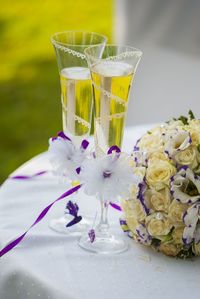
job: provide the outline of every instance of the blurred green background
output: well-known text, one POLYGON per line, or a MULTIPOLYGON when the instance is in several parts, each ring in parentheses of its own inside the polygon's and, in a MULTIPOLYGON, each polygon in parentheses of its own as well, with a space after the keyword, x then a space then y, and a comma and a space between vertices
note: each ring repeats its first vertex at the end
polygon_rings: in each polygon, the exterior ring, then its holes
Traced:
POLYGON ((0 95, 1 103, 0 126, 1 130, 0 153, 0 183, 14 170, 24 162, 39 153, 47 149, 49 137, 55 134, 61 127, 61 116, 60 93, 59 79, 54 51, 49 40, 52 33, 67 30, 86 30, 98 32, 107 35, 110 42, 112 31, 112 0, 103 0, 99 1, 85 0, 78 0, 74 1, 66 0, 61 0, 57 1, 53 0, 44 1, 34 0, 22 0, 16 1, 8 0, 1 4, 0 17, 0 95))

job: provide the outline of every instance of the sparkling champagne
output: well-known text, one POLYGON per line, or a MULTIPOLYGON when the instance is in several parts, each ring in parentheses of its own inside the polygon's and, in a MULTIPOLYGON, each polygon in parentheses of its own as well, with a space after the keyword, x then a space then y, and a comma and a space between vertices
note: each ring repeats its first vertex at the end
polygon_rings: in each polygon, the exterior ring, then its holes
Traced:
POLYGON ((113 145, 121 146, 123 138, 124 127, 125 125, 125 120, 127 109, 129 92, 131 84, 133 77, 133 70, 132 66, 126 63, 113 61, 106 61, 106 60, 93 66, 91 72, 93 82, 94 86, 95 112, 95 137, 96 141, 97 153, 106 152, 109 147, 113 145))
POLYGON ((89 69, 84 67, 73 67, 62 69, 60 76, 61 88, 62 110, 63 116, 63 129, 65 133, 75 136, 81 136, 82 139, 90 133, 92 112, 93 103, 92 96, 92 87, 90 73, 89 69))

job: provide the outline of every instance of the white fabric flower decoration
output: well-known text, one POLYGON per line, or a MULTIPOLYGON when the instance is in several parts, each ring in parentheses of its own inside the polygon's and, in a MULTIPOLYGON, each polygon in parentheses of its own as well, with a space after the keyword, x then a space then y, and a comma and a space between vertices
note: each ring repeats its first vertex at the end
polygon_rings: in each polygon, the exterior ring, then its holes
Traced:
POLYGON ((49 147, 48 151, 49 155, 49 159, 52 165, 53 169, 57 175, 69 177, 72 181, 78 179, 78 173, 79 175, 81 165, 86 158, 86 151, 85 151, 88 145, 88 141, 84 140, 79 148, 77 148, 74 144, 63 132, 59 132, 57 137, 53 138, 50 139, 49 143, 49 147))
POLYGON ((133 173, 130 165, 129 164, 129 156, 122 154, 116 153, 107 155, 97 158, 94 157, 85 161, 81 168, 81 172, 80 177, 86 194, 91 195, 95 195, 101 200, 110 201, 115 202, 118 196, 125 196, 125 197, 129 195, 129 190, 131 185, 138 182, 139 180, 133 173))
POLYGON ((184 150, 190 146, 192 142, 192 140, 189 132, 188 131, 180 130, 182 131, 175 130, 173 130, 167 134, 165 138, 166 139, 165 148, 165 152, 171 157, 172 157, 177 153, 180 151, 184 150))
POLYGON ((180 202, 184 204, 192 204, 200 200, 200 178, 199 176, 194 174, 192 170, 188 167, 187 166, 183 166, 180 170, 171 180, 171 192, 174 198, 175 199, 180 202), (191 182, 196 189, 198 193, 197 195, 193 195, 193 196, 187 193, 187 188, 191 182))

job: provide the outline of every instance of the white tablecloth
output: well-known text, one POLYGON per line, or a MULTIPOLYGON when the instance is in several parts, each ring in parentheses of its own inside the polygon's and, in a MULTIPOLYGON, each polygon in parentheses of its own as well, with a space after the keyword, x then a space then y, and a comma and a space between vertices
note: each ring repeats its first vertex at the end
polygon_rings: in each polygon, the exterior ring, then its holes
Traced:
MULTIPOLYGON (((12 251, 0 259, 0 299, 34 299, 38 298, 45 299, 119 299, 124 298, 128 299, 175 298, 187 299, 199 298, 200 286, 199 282, 200 272, 200 259, 193 261, 184 261, 166 257, 141 246, 130 240, 129 250, 119 255, 98 255, 84 251, 77 244, 77 237, 67 236, 55 233, 48 228, 48 222, 53 217, 60 216, 63 212, 65 201, 55 206, 41 223, 31 230, 22 243, 12 251)), ((0 189, 0 248, 10 240, 25 231, 32 223, 42 208, 55 199, 66 190, 66 186, 59 184, 52 175, 48 174, 40 177, 25 181, 7 180, 0 189)), ((17 170, 15 174, 32 174, 40 170, 50 169, 46 152, 36 157, 17 170)), ((97 200, 93 198, 87 198, 80 192, 80 206, 85 215, 89 214, 94 215, 98 204, 97 200)), ((125 131, 125 149, 130 150, 134 141, 148 128, 140 126, 125 131)), ((109 216, 113 229, 123 236, 118 223, 119 212, 111 209, 109 216)))

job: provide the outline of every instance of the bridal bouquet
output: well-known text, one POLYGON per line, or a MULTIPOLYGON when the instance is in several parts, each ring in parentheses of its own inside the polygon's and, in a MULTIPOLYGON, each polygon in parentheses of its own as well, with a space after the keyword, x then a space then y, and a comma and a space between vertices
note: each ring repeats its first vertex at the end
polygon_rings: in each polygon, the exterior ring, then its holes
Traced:
POLYGON ((183 258, 200 255, 200 148, 200 120, 194 118, 193 114, 190 110, 188 118, 182 116, 178 119, 174 119, 165 124, 156 127, 146 133, 142 138, 137 141, 132 154, 132 164, 133 172, 141 179, 137 184, 133 184, 130 198, 122 200, 122 206, 125 218, 121 220, 122 228, 137 241, 144 245, 149 246, 169 256, 177 256, 183 258))

